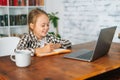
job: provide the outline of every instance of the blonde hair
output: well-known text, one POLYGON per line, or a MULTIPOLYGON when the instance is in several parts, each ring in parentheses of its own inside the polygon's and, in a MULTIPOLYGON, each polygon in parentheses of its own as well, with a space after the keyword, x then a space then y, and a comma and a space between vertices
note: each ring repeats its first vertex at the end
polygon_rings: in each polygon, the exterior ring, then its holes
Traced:
POLYGON ((36 9, 31 10, 28 15, 28 20, 29 30, 30 28, 30 23, 31 23, 35 24, 38 16, 43 15, 43 14, 47 16, 49 15, 43 10, 38 8, 34 8, 36 9))

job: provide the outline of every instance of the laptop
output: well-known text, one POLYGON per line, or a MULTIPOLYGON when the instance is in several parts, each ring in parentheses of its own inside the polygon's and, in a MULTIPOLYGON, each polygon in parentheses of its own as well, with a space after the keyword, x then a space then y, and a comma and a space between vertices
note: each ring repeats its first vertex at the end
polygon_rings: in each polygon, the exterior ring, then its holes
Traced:
POLYGON ((102 29, 101 29, 97 42, 94 50, 83 49, 79 50, 79 51, 64 55, 65 58, 75 59, 80 60, 91 62, 107 54, 109 50, 114 36, 116 28, 118 27, 116 26, 111 27, 102 29))

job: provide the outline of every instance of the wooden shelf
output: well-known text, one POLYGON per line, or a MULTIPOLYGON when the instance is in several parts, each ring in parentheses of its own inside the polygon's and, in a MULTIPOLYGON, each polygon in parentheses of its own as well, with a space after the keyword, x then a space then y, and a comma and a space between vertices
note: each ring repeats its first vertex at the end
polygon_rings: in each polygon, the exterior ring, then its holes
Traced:
POLYGON ((13 33, 15 36, 17 29, 21 29, 21 31, 24 31, 22 32, 18 32, 19 36, 20 35, 24 33, 28 33, 28 30, 25 29, 28 28, 27 21, 27 16, 30 10, 37 7, 41 9, 44 9, 45 11, 45 0, 20 0, 23 2, 19 3, 21 2, 18 3, 14 2, 16 0, 6 0, 7 2, 6 7, 4 4, 0 6, 0 31, 3 31, 1 32, 0 33, 0 34, 4 35, 3 32, 4 32, 6 36, 7 33, 7 36, 11 36, 13 33), (36 1, 43 2, 40 4, 39 2, 39 6, 35 4, 37 4, 38 3, 34 3, 34 4, 33 6, 32 2, 36 2, 36 1), (29 4, 29 1, 33 1, 31 2, 32 6, 29 6, 30 2, 29 4), (11 29, 14 29, 14 32, 13 30, 11 35, 11 29), (21 23, 19 22, 22 21, 21 23), (17 5, 19 6, 16 6, 17 5), (20 19, 22 20, 19 20, 20 19))

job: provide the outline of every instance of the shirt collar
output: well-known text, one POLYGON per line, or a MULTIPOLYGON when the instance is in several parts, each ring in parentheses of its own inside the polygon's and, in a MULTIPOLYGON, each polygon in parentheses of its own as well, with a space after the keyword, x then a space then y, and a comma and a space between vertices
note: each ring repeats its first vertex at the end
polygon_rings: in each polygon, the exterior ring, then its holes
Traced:
POLYGON ((32 31, 29 31, 29 32, 31 39, 36 40, 37 42, 37 38, 32 31))

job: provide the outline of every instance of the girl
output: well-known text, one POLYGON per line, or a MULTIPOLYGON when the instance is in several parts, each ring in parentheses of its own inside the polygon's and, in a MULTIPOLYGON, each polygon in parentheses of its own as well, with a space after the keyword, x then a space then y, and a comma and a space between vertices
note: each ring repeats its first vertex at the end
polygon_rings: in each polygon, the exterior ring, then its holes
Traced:
POLYGON ((44 11, 40 9, 36 8, 37 9, 34 9, 29 13, 28 18, 29 32, 28 34, 24 34, 21 39, 17 46, 16 50, 29 50, 34 54, 38 55, 44 53, 50 52, 54 50, 54 49, 61 48, 70 48, 71 46, 71 42, 70 44, 69 40, 60 39, 50 34, 47 34, 49 29, 49 19, 48 14, 44 11))

